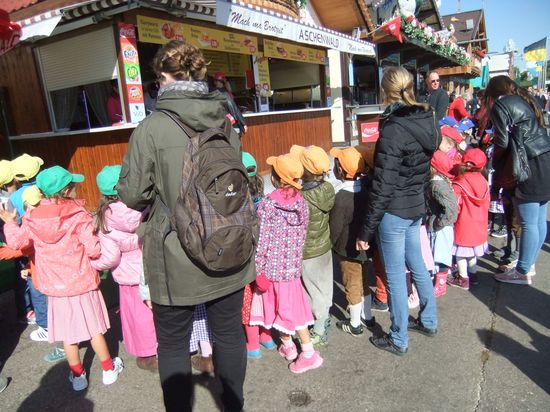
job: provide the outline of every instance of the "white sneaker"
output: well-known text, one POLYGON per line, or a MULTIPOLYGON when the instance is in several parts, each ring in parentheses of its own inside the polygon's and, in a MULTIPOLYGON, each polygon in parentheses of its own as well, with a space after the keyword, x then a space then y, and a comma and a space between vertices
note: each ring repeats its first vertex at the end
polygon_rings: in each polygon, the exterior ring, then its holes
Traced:
POLYGON ((72 384, 74 392, 75 391, 80 391, 85 389, 88 387, 88 383, 85 371, 82 375, 78 377, 74 377, 73 373, 71 372, 69 376, 69 379, 72 384))
POLYGON ((108 385, 112 384, 117 381, 119 375, 122 371, 124 367, 122 360, 118 357, 114 357, 116 358, 113 358, 113 370, 103 371, 103 383, 104 385, 108 385))
POLYGON ((34 341, 48 341, 48 331, 45 329, 39 326, 36 330, 32 331, 30 335, 30 339, 34 341))
POLYGON ((526 273, 526 276, 534 276, 536 275, 536 271, 535 264, 533 264, 530 268, 528 273, 526 273))

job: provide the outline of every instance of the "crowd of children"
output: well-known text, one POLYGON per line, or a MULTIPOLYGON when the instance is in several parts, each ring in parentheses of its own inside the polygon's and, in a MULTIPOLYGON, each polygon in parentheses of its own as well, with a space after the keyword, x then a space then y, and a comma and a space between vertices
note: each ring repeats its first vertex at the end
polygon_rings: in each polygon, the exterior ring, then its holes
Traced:
MULTIPOLYGON (((266 161, 271 167, 271 183, 275 190, 264 195, 264 180, 258 175, 256 159, 244 151, 242 160, 250 180, 249 189, 258 215, 260 230, 255 258, 257 279, 245 288, 242 315, 249 359, 262 358, 261 348, 274 349, 289 362, 290 372, 301 373, 320 367, 324 362, 318 349, 327 345, 331 323, 330 311, 333 301, 333 258, 339 266, 350 318, 336 322, 339 329, 355 337, 376 327, 373 310, 387 310, 387 297, 382 260, 376 249, 360 252, 356 247, 356 238, 366 211, 369 182, 368 160, 373 156, 360 147, 334 148, 329 151, 334 160, 320 147, 293 145, 287 154, 269 157, 266 161), (376 279, 376 296, 372 296, 367 277, 369 265, 373 260, 376 279)), ((110 355, 104 336, 111 325, 99 285, 98 271, 109 269, 119 286, 122 334, 126 352, 136 357, 139 368, 155 371, 158 367, 156 356, 157 343, 150 300, 143 274, 142 247, 138 229, 145 213, 130 209, 120 201, 116 188, 121 166, 106 166, 95 178, 102 198, 94 216, 86 210, 82 201, 75 199, 75 186, 85 178, 56 165, 41 171, 42 159, 25 154, 11 161, 0 161, 0 182, 3 197, 0 217, 4 222, 0 259, 16 259, 21 273, 18 312, 24 321, 36 322, 39 326, 30 339, 64 343, 46 356, 52 361, 66 358, 70 369, 70 380, 75 390, 87 388, 86 373, 80 360, 79 343, 89 340, 102 365, 104 385, 114 383, 123 369, 122 359, 110 355)), ((435 297, 445 295, 447 285, 467 289, 478 282, 476 262, 488 249, 488 215, 491 196, 485 172, 487 157, 481 149, 468 146, 474 144, 470 125, 445 119, 441 123, 442 143, 431 159, 432 176, 426 194, 428 208, 424 222, 426 266, 433 271, 435 297)), ((201 372, 213 373, 212 350, 205 311, 199 307, 195 315, 191 349, 198 351, 192 365, 201 372)), ((414 284, 409 286, 411 297, 415 292, 414 284)), ((414 298, 408 302, 415 307, 414 298)))

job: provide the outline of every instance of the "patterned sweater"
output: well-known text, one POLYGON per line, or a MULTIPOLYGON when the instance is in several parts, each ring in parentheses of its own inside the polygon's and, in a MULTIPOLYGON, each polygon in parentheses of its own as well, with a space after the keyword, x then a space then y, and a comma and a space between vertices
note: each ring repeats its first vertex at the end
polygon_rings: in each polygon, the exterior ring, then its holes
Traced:
POLYGON ((307 204, 300 193, 292 189, 283 189, 276 190, 264 198, 258 208, 258 213, 260 225, 260 234, 255 258, 256 266, 257 275, 265 274, 270 281, 290 281, 300 278, 303 258, 303 247, 307 232, 309 212, 307 204))
POLYGON ((435 174, 431 179, 429 189, 427 196, 427 221, 428 231, 437 231, 446 226, 453 226, 457 219, 457 200, 450 183, 447 179, 435 174))

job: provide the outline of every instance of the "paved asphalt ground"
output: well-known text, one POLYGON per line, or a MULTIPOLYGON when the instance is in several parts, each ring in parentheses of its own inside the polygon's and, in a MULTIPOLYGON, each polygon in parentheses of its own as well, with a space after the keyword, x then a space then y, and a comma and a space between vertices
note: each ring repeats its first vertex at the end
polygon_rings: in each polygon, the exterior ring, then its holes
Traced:
MULTIPOLYGON (((287 369, 287 362, 275 352, 264 352, 262 360, 249 360, 245 387, 246 411, 519 411, 550 411, 550 244, 546 242, 537 262, 537 274, 531 287, 495 283, 492 277, 496 264, 490 254, 479 264, 480 284, 467 291, 452 288, 438 301, 439 317, 439 332, 434 339, 411 333, 408 355, 401 357, 378 350, 368 342, 368 333, 355 338, 332 327, 329 346, 321 351, 325 363, 320 369, 295 376, 287 369)), ((68 370, 66 363, 48 364, 41 359, 52 347, 46 343, 35 343, 28 339, 33 326, 25 327, 14 323, 13 297, 11 292, 0 295, 0 360, 5 361, 1 372, 11 378, 10 386, 0 395, 0 411, 163 411, 158 375, 140 370, 118 342, 115 311, 111 313, 115 327, 108 333, 111 349, 125 361, 125 370, 116 384, 106 388, 101 382, 100 366, 91 349, 84 347, 81 351, 90 381, 90 387, 82 393, 74 393, 67 378, 68 370)), ((212 378, 197 375, 195 382, 196 394, 195 411, 218 411, 219 384, 212 378)), ((344 316, 344 298, 340 281, 336 279, 333 321, 344 316)), ((389 325, 389 313, 376 313, 376 320, 386 331, 389 325)), ((502 241, 492 239, 492 243, 498 246, 502 241)))

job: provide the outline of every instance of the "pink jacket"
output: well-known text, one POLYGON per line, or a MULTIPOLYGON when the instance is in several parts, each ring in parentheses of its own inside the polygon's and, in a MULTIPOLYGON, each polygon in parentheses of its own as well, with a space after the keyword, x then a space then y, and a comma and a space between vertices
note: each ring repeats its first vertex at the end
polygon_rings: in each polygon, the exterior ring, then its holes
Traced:
POLYGON ((109 233, 105 233, 99 232, 99 236, 101 245, 101 256, 96 260, 92 260, 92 265, 95 269, 100 270, 112 269, 113 278, 118 283, 122 285, 136 285, 140 283, 140 277, 143 270, 143 265, 141 245, 138 236, 135 232, 142 220, 142 213, 129 208, 123 203, 119 201, 111 204, 105 215, 105 225, 109 233))
POLYGON ((39 206, 25 213, 20 227, 14 222, 7 223, 4 228, 7 245, 14 249, 21 249, 33 245, 35 252, 36 275, 38 279, 39 290, 46 295, 62 297, 75 296, 97 289, 99 284, 98 272, 90 265, 90 258, 97 258, 100 253, 99 239, 93 234, 93 223, 91 215, 86 211, 81 200, 63 200, 43 199, 39 206))

